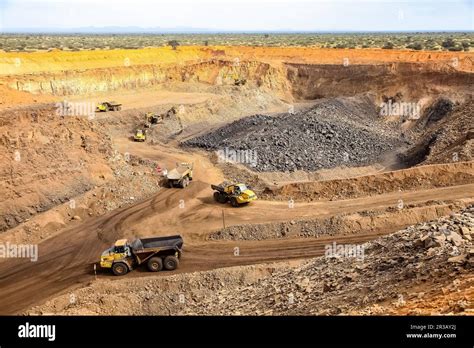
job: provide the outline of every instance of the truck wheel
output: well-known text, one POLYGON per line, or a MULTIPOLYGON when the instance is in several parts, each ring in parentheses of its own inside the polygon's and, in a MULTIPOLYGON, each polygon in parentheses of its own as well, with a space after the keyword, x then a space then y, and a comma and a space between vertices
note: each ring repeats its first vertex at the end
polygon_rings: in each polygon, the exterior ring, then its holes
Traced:
POLYGON ((162 270, 163 266, 163 262, 161 258, 159 257, 151 257, 147 264, 149 271, 153 272, 157 272, 162 270))
POLYGON ((215 201, 220 203, 220 196, 219 192, 214 192, 213 196, 215 201))
POLYGON ((164 267, 168 270, 174 270, 178 267, 179 263, 179 259, 174 256, 170 255, 171 256, 167 256, 164 260, 164 267))
POLYGON ((118 276, 125 275, 127 272, 128 274, 128 267, 125 263, 119 262, 120 263, 115 263, 112 267, 112 271, 114 275, 118 276))
POLYGON ((238 207, 239 205, 239 204, 236 198, 234 197, 232 197, 231 200, 231 205, 234 207, 238 207))
POLYGON ((220 195, 220 202, 224 204, 228 202, 228 196, 227 198, 226 194, 222 193, 220 195))
POLYGON ((184 177, 181 184, 181 187, 184 188, 189 184, 189 180, 188 177, 184 177))

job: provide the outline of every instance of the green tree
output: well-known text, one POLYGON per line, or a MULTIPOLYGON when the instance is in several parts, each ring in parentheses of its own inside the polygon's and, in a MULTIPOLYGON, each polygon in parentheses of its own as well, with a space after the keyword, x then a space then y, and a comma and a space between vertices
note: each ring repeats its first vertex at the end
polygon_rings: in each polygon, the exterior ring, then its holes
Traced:
POLYGON ((168 46, 171 46, 173 50, 176 50, 179 45, 180 45, 178 41, 176 40, 171 40, 167 42, 168 46))

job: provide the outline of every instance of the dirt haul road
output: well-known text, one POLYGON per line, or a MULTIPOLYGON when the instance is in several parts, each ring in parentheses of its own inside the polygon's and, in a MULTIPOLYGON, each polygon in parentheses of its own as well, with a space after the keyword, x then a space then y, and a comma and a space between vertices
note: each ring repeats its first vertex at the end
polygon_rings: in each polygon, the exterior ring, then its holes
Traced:
MULTIPOLYGON (((210 269, 218 267, 257 263, 277 260, 319 256, 323 253, 324 245, 334 241, 341 242, 359 243, 375 238, 372 234, 361 234, 337 238, 332 237, 320 238, 272 240, 268 241, 205 242, 203 236, 207 233, 222 226, 222 212, 211 199, 201 197, 211 197, 210 185, 202 181, 195 181, 186 189, 166 189, 147 199, 134 205, 120 209, 103 216, 92 218, 45 241, 39 245, 39 257, 37 263, 24 259, 13 259, 0 263, 0 314, 12 314, 17 313, 58 293, 93 280, 93 264, 98 261, 100 253, 119 237, 131 235, 130 231, 140 229, 145 235, 156 234, 183 233, 185 240, 185 250, 179 272, 187 272, 210 269), (234 255, 234 246, 239 246, 239 256, 234 255), (184 200, 186 208, 180 208, 180 203, 184 200)), ((259 201, 252 205, 238 209, 224 207, 227 225, 241 224, 246 222, 259 223, 288 220, 296 218, 326 216, 365 209, 384 208, 395 205, 399 199, 412 203, 424 202, 434 199, 461 199, 474 192, 474 184, 413 192, 389 194, 372 197, 340 201, 331 201, 312 203, 297 203, 293 209, 289 209, 286 202, 259 201)), ((129 276, 141 276, 140 271, 129 274, 129 276)), ((101 273, 98 277, 113 277, 106 273, 101 273)))

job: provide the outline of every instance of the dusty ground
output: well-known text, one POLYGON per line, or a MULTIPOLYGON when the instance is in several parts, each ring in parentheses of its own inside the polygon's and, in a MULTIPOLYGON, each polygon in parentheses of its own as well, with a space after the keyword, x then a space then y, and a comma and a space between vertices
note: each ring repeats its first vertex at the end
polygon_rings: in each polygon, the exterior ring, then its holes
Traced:
MULTIPOLYGON (((50 300, 44 307, 37 307, 28 313, 101 314, 199 314, 198 309, 157 307, 131 290, 128 296, 116 289, 131 289, 130 284, 141 284, 152 301, 164 289, 173 289, 168 301, 184 289, 217 289, 267 281, 274 272, 281 272, 296 284, 302 260, 323 255, 326 244, 358 244, 376 239, 396 246, 398 234, 387 235, 409 226, 438 218, 466 208, 474 199, 472 148, 472 53, 333 50, 230 47, 181 47, 176 51, 165 49, 35 53, 25 54, 0 53, 0 126, 1 132, 0 243, 39 243, 39 262, 19 259, 0 259, 0 314, 19 313, 50 300), (388 152, 383 160, 372 160, 362 167, 336 167, 317 171, 255 172, 240 164, 218 162, 214 153, 180 146, 182 142, 215 130, 237 119, 254 114, 272 115, 302 110, 319 103, 347 100, 359 117, 350 122, 371 123, 358 105, 377 105, 382 99, 396 96, 406 101, 419 100, 423 107, 422 116, 416 123, 386 118, 379 121, 407 137, 407 148, 397 149, 406 155, 399 158, 388 152), (179 272, 151 275, 141 268, 119 280, 106 272, 92 273, 101 252, 120 237, 179 234, 184 237, 185 247, 179 272), (210 184, 236 180, 250 183, 261 199, 247 206, 236 209, 213 202, 210 184), (114 99, 124 104, 123 111, 88 115, 61 116, 56 113, 55 101, 85 102, 114 99), (164 188, 158 168, 169 168, 182 161, 195 163, 194 181, 185 190, 164 188), (149 130, 147 143, 134 143, 129 137, 142 125, 145 111, 165 112, 174 106, 180 112, 149 130), (431 112, 439 97, 451 99, 454 109, 434 120, 431 112), (78 292, 81 301, 65 303, 73 290, 90 284, 78 292), (130 300, 129 295, 140 303, 139 309, 116 305, 130 300), (232 73, 248 79, 244 86, 233 86, 232 73), (343 66, 343 58, 349 58, 350 66, 343 66), (103 290, 114 296, 102 296, 103 290), (92 302, 82 301, 88 295, 92 302)), ((408 278, 402 285, 407 290, 420 286, 440 307, 431 311, 444 314, 455 310, 442 302, 472 295, 470 268, 451 275, 452 268, 446 267, 438 285, 421 285, 408 278), (452 280, 459 279, 459 285, 452 289, 452 280)), ((377 304, 392 314, 414 313, 424 305, 413 299, 413 310, 386 302, 368 301, 349 309, 354 299, 340 294, 334 297, 346 313, 378 314, 377 304)), ((333 307, 314 312, 299 305, 295 314, 337 314, 333 307)), ((283 314, 266 306, 256 314, 283 314)), ((217 305, 214 314, 237 314, 217 305)), ((240 301, 240 314, 254 313, 240 301)), ((322 258, 311 261, 323 265, 329 261, 322 258)), ((370 265, 376 275, 379 259, 370 265)), ((417 249, 411 250, 405 257, 416 257, 417 249)), ((328 263, 327 268, 336 272, 338 266, 328 263)), ((378 292, 382 285, 373 284, 378 292)))

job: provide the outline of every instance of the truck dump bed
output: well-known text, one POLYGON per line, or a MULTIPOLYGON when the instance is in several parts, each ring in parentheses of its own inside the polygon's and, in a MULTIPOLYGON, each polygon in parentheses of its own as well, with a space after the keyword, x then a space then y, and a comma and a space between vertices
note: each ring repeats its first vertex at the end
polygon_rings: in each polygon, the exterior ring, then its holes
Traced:
POLYGON ((134 240, 131 245, 133 251, 142 251, 146 249, 151 249, 164 248, 171 249, 176 248, 181 249, 183 245, 183 240, 181 236, 175 235, 176 236, 157 237, 143 238, 134 240))
POLYGON ((186 163, 182 163, 177 165, 177 167, 173 169, 168 172, 167 177, 170 180, 178 180, 182 179, 185 175, 187 175, 191 172, 193 168, 193 167, 192 163, 191 165, 186 163))
POLYGON ((177 167, 179 168, 172 169, 172 170, 168 172, 167 177, 168 179, 177 180, 182 178, 189 170, 189 168, 183 167, 177 167))
POLYGON ((221 192, 225 192, 225 189, 221 186, 211 184, 211 188, 214 190, 221 192))

